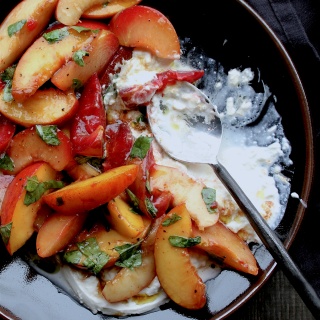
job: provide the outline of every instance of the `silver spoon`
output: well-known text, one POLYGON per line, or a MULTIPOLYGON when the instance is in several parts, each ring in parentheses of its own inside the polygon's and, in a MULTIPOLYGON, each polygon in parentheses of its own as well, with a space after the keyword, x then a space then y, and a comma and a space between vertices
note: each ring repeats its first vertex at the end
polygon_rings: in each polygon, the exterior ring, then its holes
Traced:
POLYGON ((253 228, 280 267, 282 268, 286 276, 316 319, 320 319, 320 300, 316 292, 300 271, 288 253, 283 244, 227 170, 218 160, 218 152, 221 144, 222 128, 221 121, 215 112, 215 108, 203 92, 193 85, 187 82, 178 82, 175 86, 171 86, 167 92, 165 98, 159 94, 154 96, 151 103, 147 108, 147 113, 150 126, 155 138, 164 151, 173 158, 184 162, 203 163, 210 164, 218 177, 233 197, 239 206, 247 216, 253 228), (188 113, 186 105, 196 103, 199 107, 196 112, 188 113), (170 109, 173 118, 168 117, 170 104, 175 106, 175 111, 170 109))

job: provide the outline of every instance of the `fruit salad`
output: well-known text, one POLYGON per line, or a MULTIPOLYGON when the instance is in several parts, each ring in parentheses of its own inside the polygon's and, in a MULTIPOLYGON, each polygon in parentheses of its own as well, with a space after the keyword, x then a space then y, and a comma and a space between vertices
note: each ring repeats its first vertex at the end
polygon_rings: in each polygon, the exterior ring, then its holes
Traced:
MULTIPOLYGON (((260 242, 245 216, 208 165, 182 163, 169 157, 154 138, 149 126, 146 107, 151 104, 161 116, 167 116, 173 129, 177 123, 169 106, 180 109, 188 103, 178 85, 185 81, 197 85, 202 82, 204 91, 216 106, 216 110, 206 110, 219 115, 225 128, 221 158, 270 225, 276 227, 284 212, 290 187, 289 181, 282 173, 282 164, 290 164, 290 144, 284 136, 280 121, 273 125, 279 114, 272 112, 256 131, 236 124, 253 118, 252 114, 259 114, 271 93, 266 85, 262 93, 254 91, 250 84, 255 76, 250 68, 215 72, 194 67, 183 54, 184 39, 180 39, 173 25, 163 13, 136 0, 116 0, 109 3, 99 0, 23 0, 11 11, 0 26, 0 173, 1 237, 9 255, 18 254, 28 244, 33 246, 38 260, 55 262, 63 281, 63 288, 92 311, 113 315, 139 314, 156 308, 170 300, 183 308, 195 310, 206 307, 206 281, 215 277, 225 267, 250 276, 258 275, 259 266, 248 244, 260 242)), ((34 266, 39 271, 51 279, 51 275, 34 266)), ((210 59, 201 54, 195 59, 210 59)))

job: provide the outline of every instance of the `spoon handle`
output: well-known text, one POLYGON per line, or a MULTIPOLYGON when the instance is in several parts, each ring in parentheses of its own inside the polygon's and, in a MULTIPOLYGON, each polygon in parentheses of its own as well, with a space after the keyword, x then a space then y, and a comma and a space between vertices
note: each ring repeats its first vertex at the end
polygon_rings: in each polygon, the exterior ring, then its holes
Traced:
POLYGON ((316 292, 300 271, 288 253, 283 244, 258 211, 226 169, 221 163, 211 164, 216 174, 221 180, 221 181, 231 194, 240 207, 246 215, 252 226, 261 240, 275 260, 282 269, 288 279, 316 319, 320 319, 320 300, 316 292))

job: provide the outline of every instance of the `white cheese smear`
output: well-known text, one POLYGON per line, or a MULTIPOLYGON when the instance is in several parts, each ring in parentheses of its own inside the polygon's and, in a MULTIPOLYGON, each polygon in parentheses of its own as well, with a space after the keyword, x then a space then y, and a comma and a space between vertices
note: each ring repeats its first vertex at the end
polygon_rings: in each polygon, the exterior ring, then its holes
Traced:
MULTIPOLYGON (((186 55, 182 62, 159 59, 144 51, 134 50, 132 59, 124 62, 117 77, 111 78, 117 88, 124 88, 150 81, 159 73, 169 69, 174 70, 194 70, 190 65, 195 65, 200 69, 206 64, 206 74, 201 83, 201 88, 215 106, 217 110, 204 110, 208 118, 218 114, 223 124, 224 129, 221 148, 219 152, 219 159, 243 189, 256 207, 266 219, 272 228, 276 227, 283 216, 290 190, 290 180, 282 174, 283 167, 291 165, 290 154, 290 144, 285 137, 279 115, 276 110, 274 104, 267 101, 271 94, 267 86, 263 85, 263 92, 256 92, 251 85, 255 77, 251 69, 233 69, 226 73, 216 61, 201 54, 186 55), (268 102, 268 109, 255 126, 245 126, 257 119, 268 102)), ((161 288, 159 281, 155 279, 142 293, 153 297, 144 303, 138 303, 133 299, 118 303, 109 303, 103 297, 96 277, 85 275, 67 266, 63 266, 58 276, 60 281, 55 280, 54 276, 46 274, 53 282, 57 282, 68 292, 72 289, 72 295, 94 313, 100 312, 110 315, 122 315, 139 314, 155 309, 169 300, 161 288)), ((171 158, 155 143, 155 160, 159 164, 175 167, 186 173, 192 177, 201 181, 207 186, 216 189, 217 200, 220 210, 220 219, 233 231, 237 233, 248 242, 260 242, 245 216, 216 176, 210 166, 206 164, 188 163, 179 162, 171 158)), ((192 104, 192 98, 185 92, 179 92, 179 84, 167 89, 167 96, 159 95, 154 98, 170 100, 170 90, 175 91, 175 96, 181 94, 181 104, 175 106, 177 110, 165 115, 171 119, 167 125, 178 131, 176 118, 179 110, 184 109, 188 113, 188 106, 192 104)), ((212 268, 212 262, 204 255, 192 256, 192 261, 204 281, 215 277, 220 273, 220 268, 212 268)), ((103 97, 106 108, 112 116, 116 117, 118 111, 121 107, 121 103, 116 96, 109 92, 103 97)), ((198 143, 202 152, 210 152, 211 148, 210 143, 201 141, 201 137, 195 137, 195 152, 198 143)), ((147 133, 134 131, 135 136, 147 133)), ((171 131, 170 138, 173 142, 175 137, 171 131)))

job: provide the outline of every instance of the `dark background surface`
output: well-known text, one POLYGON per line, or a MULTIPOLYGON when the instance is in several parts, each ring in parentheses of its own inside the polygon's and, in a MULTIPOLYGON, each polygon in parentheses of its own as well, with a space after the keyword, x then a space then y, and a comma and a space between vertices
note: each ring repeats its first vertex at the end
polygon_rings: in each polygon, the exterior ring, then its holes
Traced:
MULTIPOLYGON (((320 177, 319 168, 320 134, 320 83, 319 79, 320 71, 320 0, 245 0, 258 13, 273 30, 284 45, 293 61, 301 78, 308 100, 313 125, 315 149, 315 172, 313 188, 304 220, 298 233, 289 251, 291 256, 316 290, 320 296, 320 243, 319 239, 320 213, 320 199, 319 195, 320 177)), ((228 319, 253 319, 257 320, 262 319, 298 319, 314 319, 282 272, 278 267, 270 280, 250 301, 228 319)))

